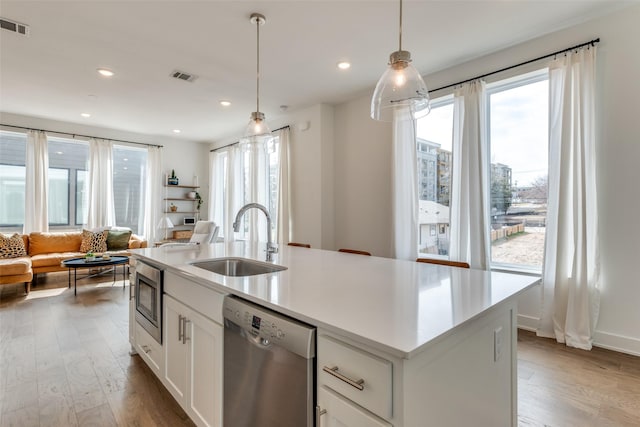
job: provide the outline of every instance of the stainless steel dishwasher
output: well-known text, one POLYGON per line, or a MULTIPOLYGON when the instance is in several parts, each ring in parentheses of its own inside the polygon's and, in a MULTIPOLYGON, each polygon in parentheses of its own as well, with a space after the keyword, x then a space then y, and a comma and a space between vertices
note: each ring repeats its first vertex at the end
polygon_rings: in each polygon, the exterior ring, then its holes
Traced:
POLYGON ((227 296, 223 305, 224 325, 224 405, 223 414, 225 427, 313 427, 315 350, 315 328, 273 311, 233 296, 227 296))

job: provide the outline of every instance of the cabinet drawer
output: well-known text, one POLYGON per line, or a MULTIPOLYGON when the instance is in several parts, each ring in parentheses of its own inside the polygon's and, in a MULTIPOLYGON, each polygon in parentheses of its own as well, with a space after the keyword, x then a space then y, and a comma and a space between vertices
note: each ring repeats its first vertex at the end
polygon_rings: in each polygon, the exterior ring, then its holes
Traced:
POLYGON ((136 346, 136 350, 141 357, 160 379, 161 372, 164 365, 164 357, 162 345, 160 344, 144 330, 141 325, 135 322, 136 346))
POLYGON ((323 335, 318 337, 318 365, 317 369, 319 382, 318 386, 325 385, 363 407, 384 418, 392 419, 392 372, 393 364, 389 361, 372 354, 368 353, 328 336, 323 335))
POLYGON ((221 325, 223 324, 222 313, 222 306, 224 298, 223 294, 180 276, 169 271, 165 271, 164 276, 164 292, 166 293, 221 325))

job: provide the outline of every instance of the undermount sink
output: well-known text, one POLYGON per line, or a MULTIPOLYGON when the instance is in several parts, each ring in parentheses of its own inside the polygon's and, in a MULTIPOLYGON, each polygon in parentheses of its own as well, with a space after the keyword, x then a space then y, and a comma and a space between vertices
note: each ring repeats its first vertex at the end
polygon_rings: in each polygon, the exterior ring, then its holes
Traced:
POLYGON ((226 276, 237 277, 249 276, 276 272, 286 270, 287 267, 262 262, 244 258, 221 258, 210 260, 191 263, 193 266, 226 276))

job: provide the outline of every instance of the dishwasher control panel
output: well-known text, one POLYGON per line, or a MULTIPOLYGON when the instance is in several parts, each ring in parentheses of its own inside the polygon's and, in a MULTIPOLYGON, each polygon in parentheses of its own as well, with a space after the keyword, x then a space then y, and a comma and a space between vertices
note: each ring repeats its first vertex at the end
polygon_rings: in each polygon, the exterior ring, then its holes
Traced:
POLYGON ((305 357, 315 357, 315 328, 290 317, 234 296, 226 296, 223 308, 223 316, 226 322, 231 322, 252 335, 257 336, 276 345, 282 346, 305 357))

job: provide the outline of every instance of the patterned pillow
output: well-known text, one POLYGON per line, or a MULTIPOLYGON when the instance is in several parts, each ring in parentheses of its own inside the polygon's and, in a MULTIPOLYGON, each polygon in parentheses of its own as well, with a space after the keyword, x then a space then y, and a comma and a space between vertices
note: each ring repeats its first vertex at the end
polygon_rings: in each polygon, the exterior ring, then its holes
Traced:
POLYGON ((25 256, 27 256, 27 254, 23 239, 18 233, 14 233, 12 236, 8 237, 0 233, 0 258, 15 258, 25 256))
POLYGON ((97 252, 99 253, 106 252, 107 248, 106 239, 107 241, 108 230, 105 230, 96 232, 92 232, 88 230, 83 230, 82 235, 82 242, 80 247, 80 251, 85 253, 90 251, 95 253, 97 252))

